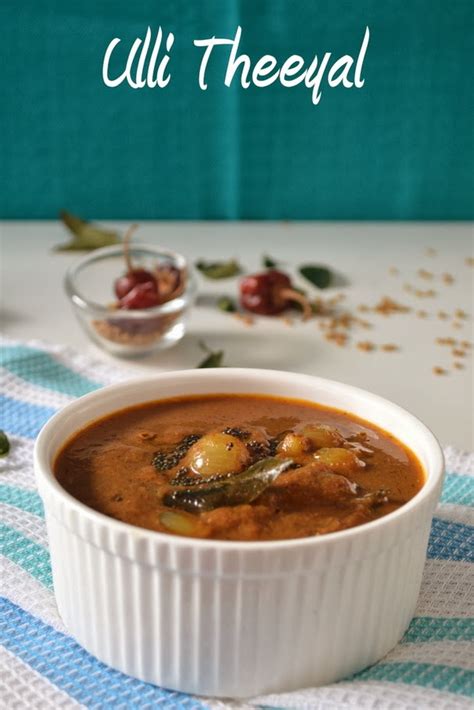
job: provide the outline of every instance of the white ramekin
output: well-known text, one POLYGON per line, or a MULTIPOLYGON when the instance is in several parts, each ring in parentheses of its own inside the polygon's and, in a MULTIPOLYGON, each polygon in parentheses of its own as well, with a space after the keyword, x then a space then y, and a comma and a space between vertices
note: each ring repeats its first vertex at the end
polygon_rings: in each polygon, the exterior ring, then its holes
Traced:
POLYGON ((329 683, 349 675, 379 660, 399 641, 412 618, 420 588, 432 515, 440 494, 444 470, 442 450, 431 432, 417 419, 391 402, 350 386, 310 376, 275 371, 225 368, 174 372, 104 388, 74 401, 55 415, 40 432, 34 452, 38 487, 45 506, 56 599, 64 623, 78 642, 100 660, 128 674, 167 688, 204 695, 242 697, 329 683), (111 519, 83 505, 64 490, 53 476, 52 464, 59 448, 74 432, 95 419, 127 406, 168 397, 202 393, 258 393, 305 399, 351 412, 389 431, 414 451, 426 469, 426 483, 417 495, 399 510, 365 525, 319 537, 271 542, 234 542, 190 539, 149 531, 111 519))

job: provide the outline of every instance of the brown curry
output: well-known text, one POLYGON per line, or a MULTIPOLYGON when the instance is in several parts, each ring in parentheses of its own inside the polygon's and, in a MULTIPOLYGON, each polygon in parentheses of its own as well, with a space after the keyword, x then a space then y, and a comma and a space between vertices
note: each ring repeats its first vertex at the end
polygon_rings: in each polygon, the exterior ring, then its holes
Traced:
POLYGON ((258 395, 208 395, 165 400, 122 410, 97 421, 75 434, 58 454, 54 469, 58 480, 67 491, 89 507, 121 521, 153 530, 194 537, 230 540, 271 540, 319 535, 366 523, 393 511, 413 497, 424 484, 424 472, 414 454, 391 435, 351 414, 303 401, 258 395))

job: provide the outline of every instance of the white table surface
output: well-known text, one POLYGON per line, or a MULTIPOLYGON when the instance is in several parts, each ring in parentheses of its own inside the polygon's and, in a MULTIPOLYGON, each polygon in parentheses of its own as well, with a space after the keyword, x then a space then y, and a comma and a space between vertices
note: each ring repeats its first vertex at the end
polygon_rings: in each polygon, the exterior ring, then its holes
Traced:
MULTIPOLYGON (((186 337, 175 348, 139 361, 116 360, 92 345, 73 316, 61 283, 66 269, 78 257, 78 253, 53 253, 52 246, 68 239, 61 223, 43 222, 0 222, 1 246, 1 308, 4 334, 12 338, 24 340, 36 339, 68 345, 128 368, 131 376, 168 370, 194 367, 203 356, 197 343, 201 338, 214 348, 224 348, 226 365, 283 369, 329 377, 365 388, 393 400, 419 417, 433 430, 442 443, 473 450, 473 350, 463 360, 466 369, 453 371, 451 349, 434 343, 439 336, 473 341, 473 269, 465 262, 473 253, 473 225, 458 223, 234 223, 142 222, 134 240, 160 244, 178 250, 193 260, 237 257, 250 270, 258 269, 263 252, 292 266, 307 262, 328 264, 347 278, 347 285, 320 292, 325 298, 341 292, 347 295, 341 306, 354 311, 359 303, 373 305, 385 295, 413 308, 413 312, 386 317, 374 313, 358 314, 375 325, 371 330, 355 329, 349 346, 342 348, 326 341, 314 320, 289 327, 279 319, 259 319, 257 324, 248 328, 232 316, 218 311, 212 301, 213 294, 236 294, 237 280, 211 282, 200 279, 200 304, 194 308, 186 337), (361 352, 354 343, 367 340, 380 344, 396 343, 400 352, 361 352), (441 310, 451 314, 459 307, 470 314, 459 331, 453 328, 451 320, 441 321, 437 315, 441 310), (405 282, 424 290, 432 288, 438 292, 436 298, 417 298, 403 290, 405 282), (424 280, 415 274, 421 267, 435 274, 433 281, 424 280), (449 272, 456 278, 453 286, 444 284, 439 274, 449 272), (432 372, 434 365, 450 369, 448 374, 439 377, 432 372), (415 310, 424 309, 431 315, 423 320, 416 317, 415 310), (399 276, 388 274, 391 266, 399 268, 399 276), (434 257, 425 253, 430 246, 438 251, 434 257)), ((125 223, 107 223, 123 229, 125 223)))

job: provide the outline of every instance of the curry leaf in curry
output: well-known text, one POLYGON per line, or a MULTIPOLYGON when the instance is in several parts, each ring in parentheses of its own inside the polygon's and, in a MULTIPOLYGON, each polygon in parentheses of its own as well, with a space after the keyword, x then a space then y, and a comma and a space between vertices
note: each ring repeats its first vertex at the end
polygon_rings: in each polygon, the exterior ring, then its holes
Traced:
POLYGON ((214 261, 210 262, 201 260, 196 263, 196 268, 206 277, 214 280, 228 278, 235 276, 241 273, 242 269, 238 261, 234 259, 232 259, 225 261, 214 261))
POLYGON ((226 478, 220 481, 208 482, 188 488, 177 488, 164 496, 163 502, 167 507, 178 508, 190 512, 200 512, 207 511, 224 506, 233 506, 246 503, 250 503, 258 497, 282 473, 294 464, 292 460, 273 457, 259 461, 241 473, 226 478))
POLYGON ((91 250, 120 243, 121 240, 117 232, 106 230, 76 216, 66 211, 60 211, 60 218, 72 234, 72 238, 70 242, 54 247, 58 251, 91 250))
POLYGON ((331 284, 333 273, 326 267, 318 265, 304 265, 299 268, 300 274, 308 281, 318 288, 323 289, 327 288, 331 284))
POLYGON ((10 449, 10 444, 9 440, 7 436, 3 430, 0 430, 0 457, 6 456, 9 453, 10 449))
POLYGON ((207 353, 206 357, 197 365, 197 369, 204 368, 208 368, 221 367, 224 355, 224 350, 212 351, 202 340, 199 344, 202 350, 207 353))

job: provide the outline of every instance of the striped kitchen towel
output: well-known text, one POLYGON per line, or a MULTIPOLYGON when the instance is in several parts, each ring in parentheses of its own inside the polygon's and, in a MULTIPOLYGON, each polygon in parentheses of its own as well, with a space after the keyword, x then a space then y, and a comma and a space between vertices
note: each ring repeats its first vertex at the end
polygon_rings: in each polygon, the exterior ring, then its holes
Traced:
POLYGON ((159 688, 128 677, 100 663, 74 642, 64 627, 55 606, 42 505, 35 488, 32 460, 33 442, 41 426, 59 408, 76 397, 129 376, 124 370, 97 362, 64 348, 35 343, 24 344, 8 340, 3 343, 1 360, 2 388, 0 395, 1 428, 9 435, 12 450, 0 463, 1 590, 0 651, 1 655, 0 706, 7 708, 153 708, 234 708, 263 707, 327 709, 332 708, 408 709, 437 708, 450 709, 471 707, 474 694, 474 552, 474 456, 446 448, 447 474, 441 502, 433 522, 422 589, 416 615, 401 643, 379 663, 347 680, 324 687, 256 698, 244 704, 196 698, 159 688))

